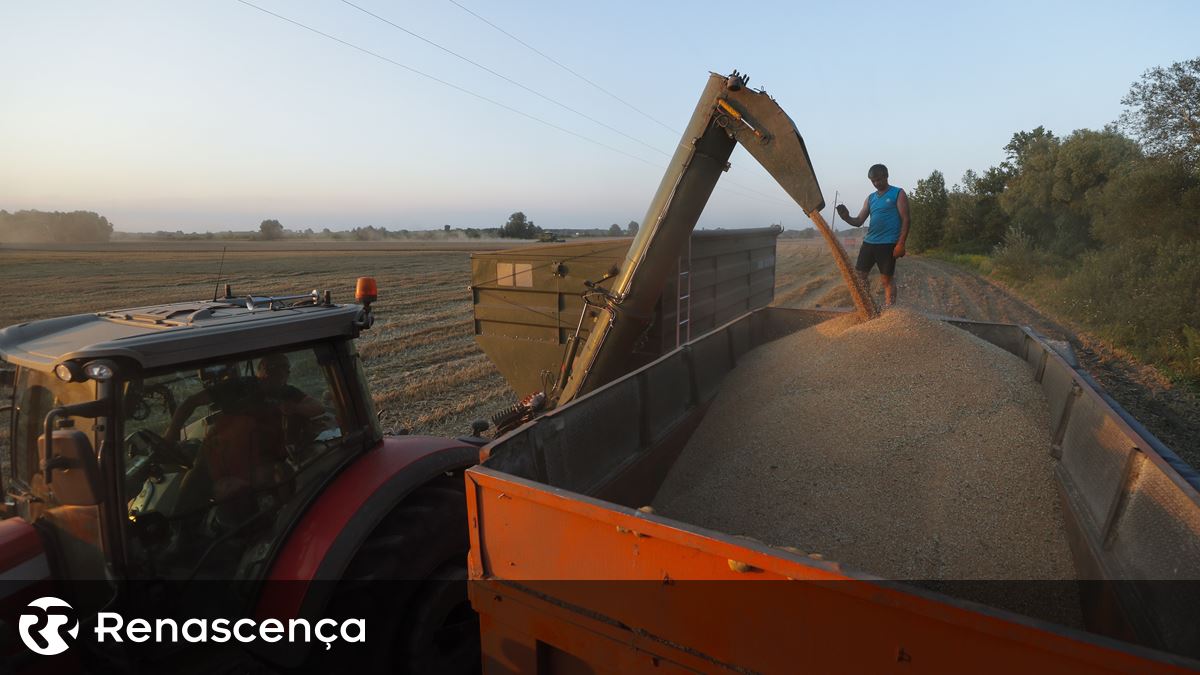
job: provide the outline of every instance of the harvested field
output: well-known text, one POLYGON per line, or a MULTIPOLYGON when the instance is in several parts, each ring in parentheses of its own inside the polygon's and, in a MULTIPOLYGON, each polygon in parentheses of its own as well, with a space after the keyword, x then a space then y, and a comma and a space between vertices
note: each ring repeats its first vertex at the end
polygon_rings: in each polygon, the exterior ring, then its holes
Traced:
MULTIPOLYGON (((360 353, 385 429, 407 428, 417 433, 452 436, 468 433, 472 419, 486 418, 513 400, 513 395, 496 370, 474 345, 470 293, 470 250, 437 250, 424 241, 410 247, 390 243, 373 245, 341 242, 335 251, 319 245, 277 247, 270 243, 236 242, 225 255, 222 276, 237 294, 291 294, 330 288, 335 302, 352 302, 356 277, 375 276, 380 287, 376 325, 359 339, 360 353)), ((223 244, 173 244, 166 246, 115 244, 83 250, 3 250, 0 280, 10 299, 0 305, 0 326, 55 316, 212 297, 223 244)), ((494 243, 473 245, 475 251, 498 247, 494 243)))
MULTIPOLYGON (((516 242, 220 242, 123 241, 110 244, 0 246, 0 281, 8 298, 0 304, 0 326, 54 316, 208 297, 213 291, 222 246, 228 246, 223 277, 232 282, 236 293, 290 293, 329 288, 338 302, 351 299, 356 276, 371 275, 379 280, 378 324, 359 343, 386 429, 410 428, 415 433, 461 435, 474 419, 485 418, 516 399, 514 394, 476 347, 472 336, 469 251, 512 246, 516 242)), ((1081 361, 1118 401, 1193 465, 1200 465, 1200 404, 1152 372, 1084 335, 1075 336, 1002 289, 959 267, 918 256, 903 259, 897 268, 901 304, 936 313, 1030 325, 1053 338, 1071 339, 1081 361)), ((796 307, 850 306, 850 300, 823 241, 782 240, 778 243, 775 305, 796 307)))
POLYGON ((895 579, 1071 579, 1075 577, 1053 478, 1046 401, 1022 360, 961 330, 910 311, 894 309, 863 325, 848 316, 797 333, 750 352, 730 375, 654 502, 659 513, 701 526, 822 555, 868 573, 895 579))

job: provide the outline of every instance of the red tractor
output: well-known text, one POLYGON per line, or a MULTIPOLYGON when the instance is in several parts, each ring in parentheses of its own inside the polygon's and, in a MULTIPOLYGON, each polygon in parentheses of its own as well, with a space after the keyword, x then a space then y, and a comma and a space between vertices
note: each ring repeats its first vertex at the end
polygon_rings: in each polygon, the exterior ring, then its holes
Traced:
MULTIPOLYGON (((50 594, 71 606, 74 625, 86 634, 114 607, 127 616, 208 615, 302 619, 338 614, 349 598, 387 618, 371 626, 370 660, 404 672, 478 669, 478 623, 466 597, 467 520, 461 472, 478 461, 479 438, 384 437, 353 340, 373 323, 374 281, 361 280, 358 305, 333 304, 328 292, 276 297, 226 297, 30 322, 0 330, 1 411, 8 412, 3 475, 5 498, 0 526, 0 629, 7 666, 14 671, 39 671, 63 659, 89 670, 128 670, 168 663, 206 668, 187 652, 190 642, 180 639, 136 652, 125 642, 85 640, 54 662, 21 649, 30 601, 50 594), (379 578, 404 582, 368 585, 379 578)), ((297 666, 315 654, 308 646, 273 651, 269 640, 248 648, 270 665, 297 666)))

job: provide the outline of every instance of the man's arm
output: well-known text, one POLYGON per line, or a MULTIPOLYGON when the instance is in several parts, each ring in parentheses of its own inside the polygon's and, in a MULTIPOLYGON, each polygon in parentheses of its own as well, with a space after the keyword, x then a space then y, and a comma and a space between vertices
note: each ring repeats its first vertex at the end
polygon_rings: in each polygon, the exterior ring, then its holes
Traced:
POLYGON ((180 440, 180 432, 187 420, 200 405, 207 405, 211 403, 210 393, 205 389, 187 398, 176 410, 163 437, 169 442, 175 443, 180 440))
POLYGON ((283 411, 285 414, 302 416, 309 418, 315 417, 325 413, 325 409, 322 404, 311 396, 305 395, 303 399, 297 402, 283 404, 283 411))
POLYGON ((838 214, 847 223, 855 227, 861 227, 866 220, 869 214, 869 209, 868 200, 864 199, 863 207, 857 217, 851 217, 848 210, 844 204, 838 205, 837 210, 838 214))
POLYGON ((325 408, 323 404, 294 386, 288 385, 285 391, 285 395, 280 405, 280 411, 284 414, 312 418, 325 413, 325 408))
POLYGON ((905 247, 906 240, 909 230, 910 224, 909 203, 905 192, 900 189, 897 201, 897 207, 901 220, 901 231, 897 242, 892 253, 894 258, 899 258, 904 256, 906 252, 905 247))

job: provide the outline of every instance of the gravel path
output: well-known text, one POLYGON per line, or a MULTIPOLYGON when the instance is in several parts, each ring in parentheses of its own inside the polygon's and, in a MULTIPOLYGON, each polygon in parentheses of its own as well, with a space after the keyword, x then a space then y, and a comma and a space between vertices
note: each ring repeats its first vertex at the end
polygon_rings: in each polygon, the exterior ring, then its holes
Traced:
POLYGON ((792 546, 888 579, 1068 579, 1075 578, 1052 477, 1046 402, 1022 360, 951 326, 908 310, 892 309, 876 320, 856 326, 853 317, 838 318, 751 351, 731 374, 653 504, 659 513, 727 533, 749 536, 777 546, 792 546))

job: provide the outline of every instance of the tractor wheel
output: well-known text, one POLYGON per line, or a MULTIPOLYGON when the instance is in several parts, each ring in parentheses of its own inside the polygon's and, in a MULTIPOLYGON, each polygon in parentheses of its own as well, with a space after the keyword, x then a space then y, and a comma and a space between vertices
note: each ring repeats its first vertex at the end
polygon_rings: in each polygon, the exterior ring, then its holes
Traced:
POLYGON ((405 499, 375 530, 359 549, 343 576, 334 604, 345 608, 347 602, 368 609, 372 648, 370 669, 396 673, 478 673, 480 669, 479 623, 468 599, 466 561, 469 545, 466 506, 461 472, 424 485, 405 499))

